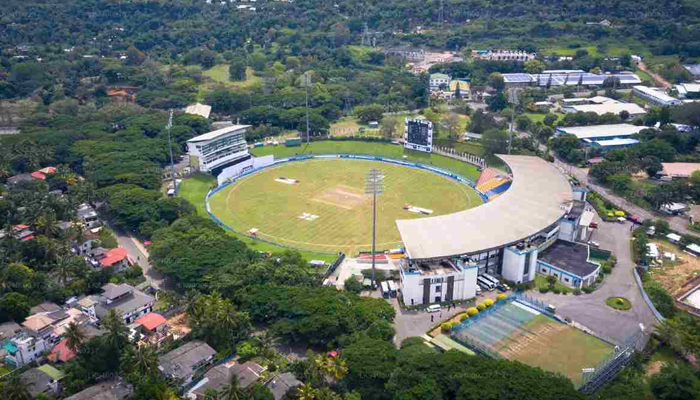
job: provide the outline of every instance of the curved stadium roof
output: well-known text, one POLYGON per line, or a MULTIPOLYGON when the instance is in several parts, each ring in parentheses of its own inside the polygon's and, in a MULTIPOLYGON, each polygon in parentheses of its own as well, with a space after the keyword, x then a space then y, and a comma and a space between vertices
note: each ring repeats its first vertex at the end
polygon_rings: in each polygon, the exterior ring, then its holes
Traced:
POLYGON ((408 256, 412 259, 437 259, 475 253, 517 243, 540 232, 559 220, 570 208, 573 197, 571 185, 563 174, 553 165, 538 157, 498 155, 508 166, 512 172, 513 180, 511 187, 496 199, 479 207, 451 214, 426 218, 396 221, 408 256))

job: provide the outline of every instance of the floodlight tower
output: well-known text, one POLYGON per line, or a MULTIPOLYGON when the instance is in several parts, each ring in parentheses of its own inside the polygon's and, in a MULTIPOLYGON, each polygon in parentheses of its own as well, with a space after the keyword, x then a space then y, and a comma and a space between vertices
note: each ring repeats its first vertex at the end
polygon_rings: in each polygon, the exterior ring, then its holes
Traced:
POLYGON ((175 176, 175 170, 174 165, 172 148, 171 133, 173 115, 173 111, 171 108, 168 121, 166 128, 168 135, 168 140, 169 150, 171 169, 171 175, 174 193, 177 195, 177 188, 175 176))
POLYGON ((372 260, 372 267, 371 286, 373 290, 375 286, 375 273, 376 229, 376 211, 377 195, 384 193, 384 176, 382 172, 373 168, 366 174, 365 185, 365 194, 369 194, 373 196, 373 206, 372 229, 372 250, 371 254, 372 260))
POLYGON ((509 103, 512 105, 511 114, 511 122, 509 132, 510 132, 508 146, 508 153, 510 156, 512 146, 514 126, 514 121, 516 109, 519 102, 518 96, 518 92, 516 88, 512 88, 508 90, 509 103))
POLYGON ((307 71, 303 74, 302 79, 302 84, 304 85, 306 92, 306 127, 307 145, 308 145, 310 141, 309 118, 309 109, 308 98, 309 94, 310 78, 307 71))

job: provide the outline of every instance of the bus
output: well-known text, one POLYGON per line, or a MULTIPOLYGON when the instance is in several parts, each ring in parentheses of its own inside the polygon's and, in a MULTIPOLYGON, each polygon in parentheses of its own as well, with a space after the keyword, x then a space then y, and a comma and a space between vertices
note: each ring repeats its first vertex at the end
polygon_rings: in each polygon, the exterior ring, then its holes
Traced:
POLYGON ((497 285, 501 282, 499 280, 492 276, 486 273, 485 273, 480 276, 490 281, 495 285, 497 285))
POLYGON ((389 286, 388 285, 386 281, 382 281, 380 284, 381 291, 384 298, 389 298, 390 296, 389 286))
POLYGON ((477 283, 489 291, 493 291, 495 289, 495 285, 489 280, 485 279, 482 275, 477 278, 477 283))
POLYGON ((391 280, 387 282, 390 295, 390 297, 394 298, 397 297, 397 291, 396 286, 393 280, 391 280))

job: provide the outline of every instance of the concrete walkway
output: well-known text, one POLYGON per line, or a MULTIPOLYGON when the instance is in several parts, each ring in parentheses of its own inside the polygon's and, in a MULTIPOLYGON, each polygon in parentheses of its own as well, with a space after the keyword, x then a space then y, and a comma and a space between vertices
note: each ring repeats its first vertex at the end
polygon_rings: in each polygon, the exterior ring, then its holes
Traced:
POLYGON ((559 295, 552 293, 542 294, 535 290, 527 293, 532 296, 557 307, 557 314, 571 319, 589 328, 602 337, 617 344, 621 344, 640 331, 640 323, 646 327, 646 332, 651 332, 657 321, 652 312, 644 300, 633 276, 633 269, 635 265, 632 260, 630 245, 631 233, 631 223, 604 222, 596 216, 599 228, 593 235, 593 240, 597 241, 602 249, 609 250, 613 252, 617 258, 617 265, 599 288, 591 294, 582 294, 578 296, 570 295, 559 295), (632 308, 627 311, 616 310, 606 305, 605 301, 611 297, 626 297, 632 304, 632 308))

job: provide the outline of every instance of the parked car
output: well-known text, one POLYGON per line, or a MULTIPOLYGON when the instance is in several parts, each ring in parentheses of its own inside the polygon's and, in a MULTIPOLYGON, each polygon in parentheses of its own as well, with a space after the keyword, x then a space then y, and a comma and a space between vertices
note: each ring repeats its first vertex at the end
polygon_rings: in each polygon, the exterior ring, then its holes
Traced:
POLYGON ((438 304, 435 304, 428 306, 426 310, 429 313, 440 312, 441 310, 441 306, 438 304))
POLYGON ((626 218, 630 221, 635 224, 637 224, 641 225, 643 221, 642 218, 637 215, 630 215, 626 218))

